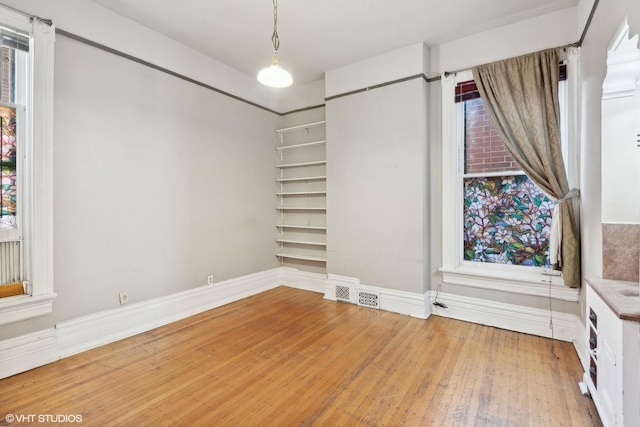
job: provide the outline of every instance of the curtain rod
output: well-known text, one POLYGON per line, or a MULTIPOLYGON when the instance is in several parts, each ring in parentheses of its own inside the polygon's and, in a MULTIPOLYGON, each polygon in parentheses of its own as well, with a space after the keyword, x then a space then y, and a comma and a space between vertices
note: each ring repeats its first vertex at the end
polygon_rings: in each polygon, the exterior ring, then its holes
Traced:
MULTIPOLYGON (((560 46, 553 48, 544 49, 542 50, 555 49, 565 49, 571 47, 579 47, 581 46, 580 41, 560 46)), ((446 71, 443 73, 444 77, 448 77, 452 75, 455 75, 460 72, 469 70, 471 67, 470 68, 458 69, 459 70, 450 71, 446 71)), ((438 76, 434 76, 431 81, 441 80, 442 76, 440 75, 438 76)), ((529 55, 527 54, 523 54, 523 56, 525 55, 529 55)), ((481 65, 485 65, 487 64, 483 64, 481 65)))
POLYGON ((0 6, 2 6, 9 9, 28 17, 34 20, 34 19, 41 22, 46 24, 52 27, 53 23, 51 19, 45 19, 40 17, 36 15, 31 14, 24 11, 11 6, 7 5, 3 3, 0 3, 0 6))

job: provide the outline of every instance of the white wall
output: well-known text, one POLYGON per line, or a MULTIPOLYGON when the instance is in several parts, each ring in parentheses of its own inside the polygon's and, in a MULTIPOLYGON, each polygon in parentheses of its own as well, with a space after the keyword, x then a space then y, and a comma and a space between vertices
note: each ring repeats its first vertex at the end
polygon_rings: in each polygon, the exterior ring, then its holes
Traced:
MULTIPOLYGON (((279 265, 274 255, 273 226, 275 171, 270 161, 276 140, 277 115, 65 37, 58 34, 55 49, 55 176, 54 263, 57 298, 52 315, 5 326, 0 329, 0 340, 52 327, 59 322, 119 307, 118 292, 127 289, 131 304, 205 285, 210 273, 216 282, 274 268, 279 265)), ((157 51, 157 39, 141 30, 147 38, 136 40, 136 44, 157 51)), ((75 22, 78 17, 57 12, 61 21, 75 22)), ((41 16, 48 16, 45 11, 33 10, 41 16)), ((191 65, 201 59, 196 54, 191 65)))
POLYGON ((206 284, 207 275, 213 274, 216 281, 237 277, 277 266, 271 248, 270 218, 273 207, 274 168, 263 160, 273 153, 272 137, 276 116, 181 80, 59 36, 56 47, 56 167, 55 182, 56 226, 56 287, 62 296, 56 304, 57 319, 61 320, 117 306, 117 289, 128 289, 131 303, 206 284))
POLYGON ((602 106, 602 217, 602 223, 640 224, 640 150, 637 146, 638 135, 640 131, 638 124, 640 117, 640 88, 635 96, 629 96, 603 99, 602 106))
MULTIPOLYGON (((60 295, 53 315, 1 328, 0 339, 52 326, 58 320, 117 306, 116 293, 126 286, 134 301, 201 285, 203 276, 212 273, 220 279, 273 266, 273 162, 260 162, 259 157, 273 158, 273 131, 279 124, 322 113, 305 113, 285 119, 110 56, 59 36, 56 51, 56 284, 60 295), (189 211, 162 215, 174 198, 189 211), (188 144, 177 159, 171 156, 178 144, 188 144), (122 194, 116 190, 119 183, 133 189, 122 194), (176 249, 187 255, 174 264, 176 249)), ((326 108, 330 175, 328 180, 329 272, 360 277, 363 283, 415 292, 438 287, 438 254, 441 246, 438 207, 440 175, 440 115, 430 107, 439 105, 439 82, 428 84, 420 79, 330 101, 326 108)), ((423 72, 430 76, 577 41, 594 0, 581 0, 578 7, 534 18, 434 47, 428 62, 416 44, 391 54, 396 62, 369 60, 327 73, 327 96, 423 72)), ((300 89, 288 100, 256 85, 252 79, 87 1, 8 0, 4 3, 53 20, 60 27, 284 112, 321 101, 322 83, 300 89)), ((611 0, 600 3, 582 48, 581 211, 584 274, 598 276, 602 273, 600 115, 601 84, 606 72, 606 47, 626 14, 633 34, 640 31, 640 11, 636 0, 611 0)), ((493 292, 482 294, 493 300, 540 306, 544 301, 493 292)), ((457 288, 447 291, 478 296, 477 291, 457 288)), ((561 311, 584 313, 566 302, 561 311)))
MULTIPOLYGON (((582 269, 583 276, 602 277, 602 240, 601 219, 602 201, 601 172, 601 107, 602 85, 606 72, 607 47, 626 15, 633 35, 640 31, 640 9, 636 0, 612 0, 605 2, 600 2, 581 49, 580 69, 581 85, 580 162, 582 269)), ((507 26, 438 46, 433 52, 432 70, 440 72, 465 68, 542 49, 561 45, 578 40, 586 23, 594 0, 581 0, 577 8, 524 21, 512 26, 507 26)), ((525 306, 542 308, 545 303, 543 299, 509 295, 497 292, 479 292, 469 288, 448 286, 444 291, 462 295, 489 299, 502 302, 510 302, 525 306)), ((584 285, 578 305, 554 300, 554 310, 576 314, 584 321, 584 285)), ((432 128, 440 124, 437 120, 429 123, 432 128)), ((432 282, 432 290, 438 286, 438 282, 432 282)), ((440 172, 433 169, 432 174, 440 172)))
POLYGON ((324 101, 324 80, 285 89, 268 88, 258 83, 255 77, 244 74, 226 65, 111 11, 92 1, 80 0, 51 1, 47 0, 5 0, 5 4, 46 19, 52 19, 54 24, 61 29, 173 71, 278 112, 282 113, 310 106, 321 105, 324 101))
POLYGON ((343 67, 327 71, 325 75, 325 94, 327 98, 337 95, 412 76, 422 73, 426 74, 428 70, 429 52, 427 46, 421 42, 374 57, 366 59, 343 67))
POLYGON ((529 19, 442 44, 432 51, 431 68, 432 75, 438 75, 444 72, 468 69, 474 66, 492 62, 570 43, 577 41, 580 36, 577 23, 577 9, 571 8, 529 19))
MULTIPOLYGON (((439 45, 431 50, 431 75, 437 75, 447 71, 455 71, 468 69, 474 66, 521 55, 574 42, 579 39, 581 29, 578 28, 578 14, 576 9, 566 9, 560 11, 521 21, 515 24, 508 25, 439 45)), ((432 272, 430 285, 431 289, 462 296, 534 308, 549 308, 549 303, 541 298, 514 293, 480 290, 464 286, 442 285, 441 274, 435 270, 441 263, 442 240, 450 237, 441 235, 442 221, 440 213, 441 200, 439 191, 432 191, 431 203, 432 228, 435 232, 431 244, 432 262, 436 262, 432 272)), ((442 172, 441 143, 441 116, 432 110, 429 117, 431 162, 430 181, 441 186, 442 172)), ((557 312, 577 314, 580 306, 574 302, 553 301, 553 310, 557 312)), ((440 106, 440 80, 430 83, 431 103, 440 106)))
MULTIPOLYGON (((640 33, 640 8, 636 0, 610 0, 599 4, 581 50, 582 108, 581 174, 582 210, 581 228, 582 234, 582 268, 584 276, 602 277, 602 231, 601 227, 602 193, 601 141, 602 119, 601 101, 602 93, 602 86, 606 73, 607 48, 626 16, 630 27, 630 35, 640 33)), ((580 4, 580 16, 586 16, 594 0, 582 0, 580 4)))
MULTIPOLYGON (((415 123, 408 126, 403 121, 410 121, 421 102, 411 98, 418 92, 415 87, 403 93, 405 83, 327 101, 327 114, 329 187, 328 204, 328 273, 359 277, 363 283, 407 291, 421 277, 426 289, 438 289, 441 281, 438 271, 442 240, 440 206, 441 165, 440 146, 439 81, 428 84, 431 93, 428 103, 435 107, 426 115, 426 106, 421 120, 428 116, 429 145, 425 152, 417 146, 402 146, 402 161, 413 165, 410 155, 421 157, 420 173, 410 167, 400 176, 383 174, 380 162, 398 162, 385 143, 391 139, 395 141, 418 140, 426 130, 415 123), (410 195, 400 194, 408 183, 421 178, 427 187, 410 195), (397 215, 404 216, 425 209, 424 224, 418 224, 417 219, 409 215, 408 220, 395 222, 394 209, 397 215), (416 256, 420 242, 413 240, 418 235, 425 236, 422 263, 416 256), (419 275, 411 273, 411 261, 416 261, 423 270, 419 275), (414 196, 421 192, 427 200, 417 201, 414 196), (395 207, 386 211, 390 203, 395 207)), ((332 96, 421 73, 432 76, 447 70, 455 70, 574 42, 579 38, 576 9, 568 9, 488 31, 434 47, 430 53, 422 44, 412 45, 326 73, 326 97, 332 96)), ((514 295, 487 292, 487 298, 505 302, 513 301, 514 295)), ((540 305, 534 297, 516 296, 522 304, 535 307, 540 305)), ((576 312, 578 308, 576 304, 557 302, 563 311, 576 312)), ((452 288, 444 291, 465 294, 465 288, 452 288)))
MULTIPOLYGON (((425 276, 429 264, 428 247, 428 192, 430 184, 427 177, 428 163, 427 132, 427 83, 420 78, 330 100, 326 104, 327 127, 327 273, 358 278, 361 284, 422 294, 428 285, 425 276)), ((379 83, 386 78, 396 79, 421 73, 425 51, 423 45, 419 44, 326 73, 327 96, 379 83), (380 74, 390 56, 394 58, 397 69, 380 74)))
POLYGON ((602 223, 640 224, 640 151, 637 147, 640 135, 640 50, 638 46, 639 34, 629 34, 626 19, 608 48, 606 77, 603 83, 603 95, 601 112, 602 118, 602 223), (629 197, 636 193, 638 197, 629 197))
MULTIPOLYGON (((321 106, 325 103, 324 99, 325 93, 325 80, 319 81, 300 86, 293 86, 288 88, 283 91, 279 102, 277 111, 286 117, 291 116, 290 112, 311 107, 321 106)), ((295 123, 297 119, 294 119, 292 126, 300 123, 295 123)))
POLYGON ((39 0, 7 0, 2 3, 28 13, 47 19, 52 19, 54 24, 58 28, 112 48, 194 79, 276 111, 281 101, 282 91, 259 84, 254 76, 249 76, 207 56, 111 11, 89 0, 67 0, 61 1, 39 0))

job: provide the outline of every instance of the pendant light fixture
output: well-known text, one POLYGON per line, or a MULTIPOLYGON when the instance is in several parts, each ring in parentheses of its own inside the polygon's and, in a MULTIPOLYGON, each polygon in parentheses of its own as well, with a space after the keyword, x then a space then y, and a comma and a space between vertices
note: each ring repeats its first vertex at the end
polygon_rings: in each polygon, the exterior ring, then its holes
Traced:
POLYGON ((257 77, 258 81, 264 85, 272 87, 281 88, 290 86, 293 82, 291 74, 279 66, 279 61, 277 53, 279 46, 279 39, 277 31, 277 0, 273 0, 274 12, 274 30, 271 38, 274 51, 272 58, 272 64, 269 68, 264 68, 259 72, 257 77))

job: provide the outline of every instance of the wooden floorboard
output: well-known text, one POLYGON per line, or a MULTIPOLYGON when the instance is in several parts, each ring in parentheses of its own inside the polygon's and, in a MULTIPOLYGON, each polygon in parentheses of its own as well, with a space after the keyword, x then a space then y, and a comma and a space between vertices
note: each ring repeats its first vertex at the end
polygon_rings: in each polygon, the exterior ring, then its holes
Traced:
POLYGON ((320 294, 282 287, 0 381, 0 424, 30 425, 1 419, 7 414, 43 414, 82 415, 82 422, 68 425, 101 426, 343 426, 601 426, 591 399, 581 395, 577 383, 582 377, 582 369, 572 344, 542 338, 435 316, 424 320, 322 299, 320 294))

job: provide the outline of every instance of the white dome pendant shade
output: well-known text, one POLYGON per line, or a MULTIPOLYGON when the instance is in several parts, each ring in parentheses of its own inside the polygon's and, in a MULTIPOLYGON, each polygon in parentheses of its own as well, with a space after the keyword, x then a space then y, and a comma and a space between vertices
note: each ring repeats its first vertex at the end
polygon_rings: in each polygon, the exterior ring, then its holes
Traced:
POLYGON ((260 83, 266 86, 278 88, 282 88, 290 86, 293 82, 291 74, 279 66, 279 59, 278 61, 277 51, 272 58, 272 65, 267 68, 263 68, 258 74, 257 78, 260 83))
POLYGON ((282 88, 290 86, 293 82, 291 74, 279 66, 279 61, 277 53, 279 46, 279 39, 277 31, 277 0, 273 0, 274 12, 274 31, 271 38, 274 51, 272 58, 272 65, 267 68, 263 68, 258 74, 257 78, 260 83, 266 86, 278 88, 282 88))

